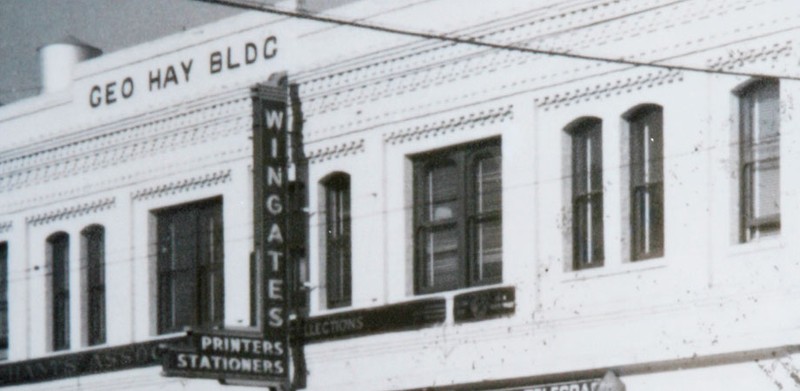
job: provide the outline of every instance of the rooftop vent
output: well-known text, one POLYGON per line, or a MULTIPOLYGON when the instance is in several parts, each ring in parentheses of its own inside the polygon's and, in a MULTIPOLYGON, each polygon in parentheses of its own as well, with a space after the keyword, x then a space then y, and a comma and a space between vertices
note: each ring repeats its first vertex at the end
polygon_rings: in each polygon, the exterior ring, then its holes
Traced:
POLYGON ((65 90, 71 86, 73 79, 73 73, 76 63, 99 56, 103 52, 99 49, 89 45, 71 36, 67 37, 59 41, 42 46, 38 50, 41 72, 42 94, 46 94, 65 90))

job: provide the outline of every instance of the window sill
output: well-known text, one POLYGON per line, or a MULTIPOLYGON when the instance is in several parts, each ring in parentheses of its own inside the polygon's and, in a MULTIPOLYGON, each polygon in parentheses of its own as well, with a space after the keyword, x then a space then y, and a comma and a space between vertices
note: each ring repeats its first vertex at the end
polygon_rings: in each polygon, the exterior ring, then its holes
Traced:
POLYGON ((666 258, 661 257, 643 260, 599 267, 574 271, 569 271, 565 272, 561 281, 565 283, 617 276, 652 270, 662 269, 667 266, 666 258))
POLYGON ((776 234, 761 238, 752 240, 748 242, 738 243, 733 244, 729 247, 728 256, 733 257, 744 256, 749 254, 774 250, 785 247, 780 234, 776 234))

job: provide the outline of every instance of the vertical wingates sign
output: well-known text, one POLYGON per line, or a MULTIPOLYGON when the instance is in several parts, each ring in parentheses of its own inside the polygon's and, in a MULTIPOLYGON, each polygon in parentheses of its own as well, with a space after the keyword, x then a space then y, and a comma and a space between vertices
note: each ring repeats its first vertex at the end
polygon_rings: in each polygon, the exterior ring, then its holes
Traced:
MULTIPOLYGON (((264 339, 287 346, 289 334, 289 300, 288 262, 286 238, 287 228, 287 215, 286 200, 288 180, 287 175, 288 160, 287 155, 287 105, 288 89, 282 82, 278 85, 258 86, 254 99, 254 154, 255 224, 256 252, 262 272, 261 295, 262 300, 260 322, 264 339)), ((288 382, 289 354, 288 349, 283 349, 280 358, 285 369, 284 373, 276 374, 283 382, 288 382)))

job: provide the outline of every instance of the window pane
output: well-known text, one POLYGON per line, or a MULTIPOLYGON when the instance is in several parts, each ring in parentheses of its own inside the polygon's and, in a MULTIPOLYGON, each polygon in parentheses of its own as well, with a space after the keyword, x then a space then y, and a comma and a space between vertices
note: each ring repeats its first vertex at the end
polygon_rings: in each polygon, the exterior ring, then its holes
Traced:
POLYGON ((502 239, 501 224, 499 219, 477 223, 476 236, 477 247, 475 256, 476 260, 477 274, 474 278, 478 281, 500 281, 502 276, 502 239))
POLYGON ((757 219, 765 217, 778 215, 780 213, 779 172, 779 168, 775 162, 767 161, 769 162, 759 162, 752 165, 753 169, 752 175, 753 187, 753 217, 757 219))
POLYGON ((576 201, 575 208, 575 244, 576 268, 601 266, 603 262, 603 227, 602 194, 595 194, 595 195, 584 197, 576 201))
POLYGON ((663 174, 662 161, 662 114, 660 108, 651 108, 634 116, 630 124, 630 147, 631 171, 632 175, 631 182, 633 186, 662 181, 663 174))
POLYGON ((449 228, 439 228, 424 234, 423 241, 425 244, 424 248, 423 269, 423 285, 440 290, 453 289, 459 287, 458 250, 458 234, 454 226, 449 228))
POLYGON ((501 209, 501 160, 499 156, 479 159, 476 165, 476 194, 477 212, 482 213, 492 211, 496 211, 501 209))
POLYGON ((637 187, 634 191, 633 208, 632 212, 633 216, 633 236, 632 240, 633 250, 633 259, 635 260, 659 256, 663 254, 663 206, 662 185, 659 183, 646 186, 637 187))
POLYGON ((459 180, 456 165, 446 165, 433 168, 428 171, 426 178, 426 202, 428 206, 426 217, 428 221, 435 221, 455 218, 457 212, 456 208, 459 191, 459 180))

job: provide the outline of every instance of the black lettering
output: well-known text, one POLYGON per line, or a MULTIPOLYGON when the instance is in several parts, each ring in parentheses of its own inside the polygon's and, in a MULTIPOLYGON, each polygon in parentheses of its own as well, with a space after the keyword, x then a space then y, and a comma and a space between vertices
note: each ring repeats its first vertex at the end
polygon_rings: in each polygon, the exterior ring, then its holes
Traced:
POLYGON ((277 52, 277 38, 274 36, 269 36, 265 41, 263 46, 264 52, 264 58, 269 59, 273 58, 277 52))
POLYGON ((212 74, 219 73, 222 69, 222 56, 220 52, 216 51, 211 53, 210 58, 210 73, 212 74))
POLYGON ((153 92, 153 87, 154 83, 156 85, 156 89, 160 89, 161 87, 161 71, 159 68, 154 76, 153 71, 149 71, 149 90, 153 92))
POLYGON ((174 67, 170 65, 167 69, 163 85, 165 88, 169 85, 168 84, 170 81, 177 85, 178 81, 174 67))
POLYGON ((229 46, 227 49, 227 65, 228 69, 234 69, 239 67, 241 65, 238 63, 232 63, 231 60, 232 58, 231 49, 229 46))
POLYGON ((134 90, 134 85, 133 81, 131 77, 126 77, 123 81, 121 87, 121 92, 124 99, 130 98, 133 94, 134 90))
POLYGON ((102 102, 102 92, 100 87, 96 85, 92 87, 89 97, 89 101, 90 105, 92 108, 96 108, 100 106, 102 102))
POLYGON ((112 82, 105 85, 105 100, 106 104, 112 104, 116 102, 115 92, 116 82, 112 82))
POLYGON ((256 45, 248 41, 245 45, 245 63, 249 65, 255 62, 258 56, 257 53, 257 49, 256 45))
POLYGON ((181 66, 183 70, 185 78, 185 81, 188 82, 189 80, 189 75, 193 63, 193 59, 190 59, 188 63, 181 62, 181 66))

